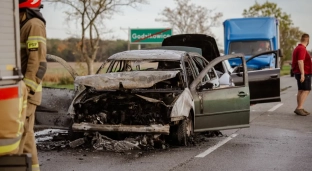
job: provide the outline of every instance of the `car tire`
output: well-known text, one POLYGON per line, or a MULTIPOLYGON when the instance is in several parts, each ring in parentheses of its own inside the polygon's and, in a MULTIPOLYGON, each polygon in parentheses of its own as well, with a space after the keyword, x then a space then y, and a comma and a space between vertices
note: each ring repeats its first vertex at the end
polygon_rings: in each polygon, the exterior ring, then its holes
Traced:
POLYGON ((190 137, 194 135, 193 134, 194 132, 192 119, 187 118, 187 119, 180 121, 178 125, 175 126, 175 128, 173 128, 173 137, 175 144, 179 145, 180 146, 188 146, 189 144, 190 137))

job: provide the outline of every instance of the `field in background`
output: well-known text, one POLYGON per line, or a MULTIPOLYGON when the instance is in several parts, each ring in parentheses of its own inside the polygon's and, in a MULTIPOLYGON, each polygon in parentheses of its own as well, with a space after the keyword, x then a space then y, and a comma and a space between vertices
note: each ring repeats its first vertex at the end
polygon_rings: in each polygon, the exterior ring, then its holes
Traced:
POLYGON ((284 65, 281 71, 281 76, 284 75, 290 75, 290 71, 291 67, 288 63, 288 65, 284 65))
MULTIPOLYGON (((73 89, 74 87, 73 83, 73 79, 71 75, 69 73, 63 66, 56 62, 48 62, 48 68, 45 76, 43 80, 43 86, 46 87, 62 88, 66 88, 73 89)), ((87 67, 86 63, 70 62, 67 63, 80 75, 86 75, 87 73, 87 67)), ((100 67, 102 63, 100 62, 96 63, 94 63, 94 72, 96 72, 99 67, 100 67)))

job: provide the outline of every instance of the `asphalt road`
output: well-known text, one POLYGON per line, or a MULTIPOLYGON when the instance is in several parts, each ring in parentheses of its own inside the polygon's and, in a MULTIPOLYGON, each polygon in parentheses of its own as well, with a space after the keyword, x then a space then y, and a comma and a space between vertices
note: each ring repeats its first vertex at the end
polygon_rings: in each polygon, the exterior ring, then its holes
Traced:
MULTIPOLYGON (((157 171, 161 170, 186 171, 190 170, 195 171, 203 171, 216 170, 220 171, 227 170, 235 171, 256 170, 262 171, 273 170, 291 171, 295 170, 301 171, 312 170, 312 115, 306 116, 298 116, 293 113, 296 106, 296 97, 297 89, 294 78, 287 76, 281 77, 281 88, 285 90, 281 92, 282 102, 257 105, 251 106, 251 127, 245 129, 222 131, 225 136, 221 137, 208 138, 199 145, 191 147, 172 148, 165 150, 158 150, 150 152, 144 152, 134 151, 124 154, 109 152, 101 152, 84 149, 80 150, 44 151, 39 151, 41 170, 46 171, 122 171, 157 171)), ((312 95, 310 94, 306 102, 306 110, 312 112, 312 95)))

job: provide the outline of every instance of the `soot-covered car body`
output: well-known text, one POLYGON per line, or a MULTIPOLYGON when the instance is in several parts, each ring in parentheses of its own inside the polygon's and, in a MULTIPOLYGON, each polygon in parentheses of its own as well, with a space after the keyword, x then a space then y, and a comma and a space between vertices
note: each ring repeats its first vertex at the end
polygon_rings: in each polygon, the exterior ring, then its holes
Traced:
POLYGON ((221 85, 215 81, 219 79, 214 66, 230 58, 241 58, 243 61, 243 55, 234 55, 223 57, 216 59, 210 63, 199 54, 182 51, 168 50, 138 50, 121 52, 110 57, 101 67, 95 75, 81 76, 76 77, 75 84, 83 88, 75 97, 69 109, 69 114, 74 118, 73 131, 129 132, 134 133, 173 134, 180 144, 185 144, 188 136, 195 132, 210 130, 228 129, 249 126, 249 96, 247 78, 247 74, 244 75, 245 85, 237 87, 233 86, 230 82, 226 85, 221 85), (223 106, 229 102, 234 104, 227 107, 223 106), (235 88, 228 91, 228 87, 235 88), (218 117, 213 116, 218 113, 218 117), (226 114, 231 111, 231 114, 226 114))
MULTIPOLYGON (((50 89, 46 88, 43 92, 43 103, 37 109, 36 114, 37 124, 63 126, 71 125, 70 129, 74 131, 118 132, 146 134, 171 134, 179 144, 186 144, 187 137, 196 132, 249 127, 250 104, 280 101, 279 69, 269 70, 247 71, 245 58, 243 54, 234 54, 221 57, 215 41, 212 37, 204 35, 188 35, 177 35, 166 38, 161 47, 154 49, 128 51, 117 53, 104 62, 95 75, 79 76, 67 65, 65 61, 61 62, 75 79, 76 91, 50 89), (229 68, 227 59, 240 58, 242 65, 236 68, 229 68), (71 114, 69 118, 63 114, 71 114)), ((261 57, 262 53, 252 57, 261 57)), ((273 51, 268 53, 277 54, 273 51)))

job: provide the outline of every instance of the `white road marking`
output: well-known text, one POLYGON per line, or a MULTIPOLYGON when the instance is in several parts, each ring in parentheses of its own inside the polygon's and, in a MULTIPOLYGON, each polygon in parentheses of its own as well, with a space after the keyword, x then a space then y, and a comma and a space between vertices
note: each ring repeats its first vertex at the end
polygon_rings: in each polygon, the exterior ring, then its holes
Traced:
POLYGON ((280 103, 276 105, 269 110, 267 111, 272 112, 274 111, 283 105, 283 103, 280 103))
POLYGON ((205 151, 201 153, 194 157, 201 158, 202 158, 206 156, 214 151, 229 141, 237 136, 239 134, 233 134, 231 135, 225 139, 221 141, 215 145, 211 147, 205 151))

